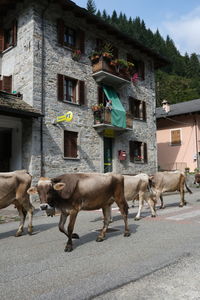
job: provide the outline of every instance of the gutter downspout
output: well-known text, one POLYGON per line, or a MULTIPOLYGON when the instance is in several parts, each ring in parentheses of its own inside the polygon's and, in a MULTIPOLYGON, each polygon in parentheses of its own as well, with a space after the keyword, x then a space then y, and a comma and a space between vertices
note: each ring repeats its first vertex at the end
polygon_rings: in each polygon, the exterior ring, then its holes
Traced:
POLYGON ((48 0, 47 6, 43 9, 41 17, 41 26, 42 36, 41 55, 41 112, 43 116, 43 117, 40 118, 40 149, 41 159, 40 170, 40 174, 43 178, 45 176, 44 163, 44 156, 43 137, 44 127, 45 109, 45 104, 44 93, 45 89, 44 82, 45 64, 45 31, 44 24, 45 22, 44 17, 45 13, 49 7, 50 1, 48 0))
POLYGON ((199 170, 199 157, 198 142, 197 127, 197 122, 196 117, 194 114, 194 118, 195 130, 195 136, 196 150, 197 165, 197 169, 199 170))

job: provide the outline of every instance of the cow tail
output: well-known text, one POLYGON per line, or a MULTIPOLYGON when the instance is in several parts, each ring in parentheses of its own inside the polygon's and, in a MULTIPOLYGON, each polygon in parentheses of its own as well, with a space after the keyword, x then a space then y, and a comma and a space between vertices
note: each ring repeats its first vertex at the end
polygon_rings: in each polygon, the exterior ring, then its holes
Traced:
POLYGON ((187 190, 191 195, 192 193, 192 192, 188 186, 187 185, 185 181, 185 186, 187 190))

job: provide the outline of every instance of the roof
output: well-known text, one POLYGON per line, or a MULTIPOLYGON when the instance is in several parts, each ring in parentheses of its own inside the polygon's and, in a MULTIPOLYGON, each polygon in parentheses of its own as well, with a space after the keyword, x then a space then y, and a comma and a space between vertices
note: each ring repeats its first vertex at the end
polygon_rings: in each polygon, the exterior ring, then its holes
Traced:
MULTIPOLYGON (((161 55, 142 44, 135 39, 132 38, 128 35, 122 32, 114 26, 109 24, 106 22, 101 18, 88 12, 88 10, 81 7, 80 7, 73 2, 69 0, 52 0, 51 3, 56 2, 61 5, 63 10, 66 11, 73 11, 73 12, 77 17, 86 19, 88 24, 93 24, 97 28, 106 32, 109 34, 113 35, 119 39, 139 50, 149 55, 154 60, 155 64, 155 68, 159 68, 167 65, 170 64, 169 60, 161 56, 161 55)), ((22 0, 0 0, 0 16, 4 16, 5 15, 7 10, 11 8, 14 9, 16 4, 22 0)))
POLYGON ((162 107, 156 108, 156 117, 157 119, 162 118, 169 117, 186 114, 195 113, 200 112, 200 99, 197 99, 193 100, 170 105, 170 111, 167 113, 164 111, 162 107))
POLYGON ((11 115, 16 117, 29 118, 33 118, 31 117, 37 118, 42 116, 42 115, 39 111, 35 109, 30 105, 24 101, 23 102, 22 98, 17 96, 18 95, 11 94, 1 91, 0 92, 0 114, 7 115, 11 115))

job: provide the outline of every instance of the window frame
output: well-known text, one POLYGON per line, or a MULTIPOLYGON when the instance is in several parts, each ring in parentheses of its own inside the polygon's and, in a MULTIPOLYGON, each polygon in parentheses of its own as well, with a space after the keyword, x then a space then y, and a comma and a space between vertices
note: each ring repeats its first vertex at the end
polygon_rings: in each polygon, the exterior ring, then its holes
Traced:
POLYGON ((85 100, 85 81, 83 81, 67 76, 61 74, 57 74, 57 97, 58 101, 69 104, 77 105, 81 106, 86 105, 85 100), (64 89, 67 89, 67 83, 65 82, 71 82, 72 89, 73 89, 71 94, 72 96, 72 101, 64 98, 68 95, 68 94, 66 90, 64 89))
POLYGON ((139 100, 135 98, 131 97, 129 97, 129 113, 133 118, 133 119, 142 121, 146 121, 146 102, 142 100, 139 100))
POLYGON ((66 159, 79 159, 78 144, 79 146, 79 132, 75 131, 63 130, 63 158, 66 159), (65 139, 66 138, 71 138, 70 142, 69 140, 68 143, 70 148, 68 151, 66 148, 65 149, 67 142, 65 139), (75 139, 75 148, 73 144, 73 143, 73 139, 75 139), (68 137, 67 136, 68 133, 68 137))
POLYGON ((138 164, 138 163, 141 164, 148 163, 147 147, 147 143, 140 141, 129 141, 129 154, 130 162, 138 164))
POLYGON ((127 61, 128 61, 134 64, 135 73, 139 74, 138 75, 139 80, 144 81, 145 79, 145 62, 143 60, 135 59, 134 58, 131 54, 127 54, 127 61))
POLYGON ((182 129, 181 128, 177 128, 175 129, 170 129, 170 146, 181 146, 182 144, 182 129), (176 132, 174 131, 178 131, 179 133, 180 140, 177 142, 173 142, 172 139, 173 139, 172 136, 172 132, 176 132))
POLYGON ((15 19, 9 26, 5 27, 1 27, 0 30, 0 53, 6 51, 6 50, 11 48, 17 45, 17 22, 15 19))

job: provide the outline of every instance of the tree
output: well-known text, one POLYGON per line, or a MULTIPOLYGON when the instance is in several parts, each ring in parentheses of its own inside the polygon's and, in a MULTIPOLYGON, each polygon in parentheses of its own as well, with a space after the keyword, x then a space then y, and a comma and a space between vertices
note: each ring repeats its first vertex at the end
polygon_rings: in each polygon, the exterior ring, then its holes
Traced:
POLYGON ((91 14, 95 14, 96 12, 96 6, 94 0, 88 0, 87 3, 87 9, 91 14))

